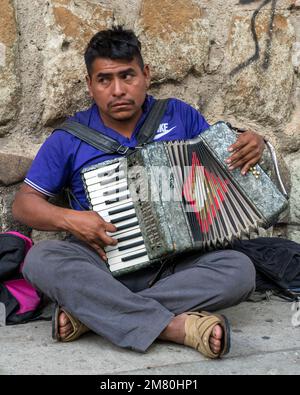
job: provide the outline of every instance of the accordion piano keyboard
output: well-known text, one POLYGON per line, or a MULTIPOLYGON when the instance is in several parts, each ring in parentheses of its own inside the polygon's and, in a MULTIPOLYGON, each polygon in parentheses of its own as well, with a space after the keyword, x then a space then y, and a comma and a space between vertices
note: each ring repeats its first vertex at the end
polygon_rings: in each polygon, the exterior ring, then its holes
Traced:
POLYGON ((84 174, 86 187, 93 210, 97 212, 103 219, 114 224, 117 228, 117 232, 111 235, 118 240, 117 246, 109 246, 104 249, 106 253, 110 270, 114 272, 145 263, 149 261, 139 224, 129 192, 127 182, 127 178, 122 161, 90 171, 84 174))

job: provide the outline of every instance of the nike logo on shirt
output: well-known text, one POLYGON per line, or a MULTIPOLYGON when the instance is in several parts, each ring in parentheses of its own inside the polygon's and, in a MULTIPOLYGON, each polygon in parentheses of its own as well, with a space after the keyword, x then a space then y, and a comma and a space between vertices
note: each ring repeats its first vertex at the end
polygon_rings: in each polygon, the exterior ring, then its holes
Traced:
POLYGON ((155 140, 169 133, 177 127, 175 126, 170 129, 168 129, 168 123, 165 123, 160 125, 156 135, 155 134, 154 140, 155 140))

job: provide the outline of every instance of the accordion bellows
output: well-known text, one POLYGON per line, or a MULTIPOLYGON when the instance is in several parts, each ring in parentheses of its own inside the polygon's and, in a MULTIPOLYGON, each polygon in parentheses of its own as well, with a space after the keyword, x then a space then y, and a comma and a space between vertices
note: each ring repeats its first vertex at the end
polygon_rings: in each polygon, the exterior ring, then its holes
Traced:
POLYGON ((95 210, 108 221, 113 222, 119 230, 114 237, 121 241, 120 245, 126 246, 126 241, 130 246, 128 251, 125 247, 118 252, 118 246, 107 248, 109 268, 116 275, 145 266, 150 263, 188 251, 223 248, 235 239, 247 235, 261 227, 267 228, 276 223, 278 217, 288 206, 287 200, 258 164, 256 174, 249 173, 245 176, 240 175, 240 170, 228 171, 225 161, 229 155, 227 148, 237 140, 234 133, 224 122, 219 122, 197 137, 189 141, 158 142, 147 145, 127 157, 106 162, 83 170, 82 174, 88 199, 91 205, 91 209, 95 210), (112 258, 110 266, 109 254, 112 258))

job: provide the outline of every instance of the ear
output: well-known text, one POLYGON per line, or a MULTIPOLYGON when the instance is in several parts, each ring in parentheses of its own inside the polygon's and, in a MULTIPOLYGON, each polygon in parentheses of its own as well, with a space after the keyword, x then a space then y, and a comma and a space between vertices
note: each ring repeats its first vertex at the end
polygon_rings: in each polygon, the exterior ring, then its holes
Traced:
POLYGON ((144 68, 143 73, 145 78, 147 90, 150 86, 151 82, 151 74, 149 65, 148 64, 144 66, 144 68))
POLYGON ((86 78, 86 81, 90 97, 93 98, 92 88, 91 85, 92 85, 91 82, 91 78, 88 74, 85 78, 86 78))

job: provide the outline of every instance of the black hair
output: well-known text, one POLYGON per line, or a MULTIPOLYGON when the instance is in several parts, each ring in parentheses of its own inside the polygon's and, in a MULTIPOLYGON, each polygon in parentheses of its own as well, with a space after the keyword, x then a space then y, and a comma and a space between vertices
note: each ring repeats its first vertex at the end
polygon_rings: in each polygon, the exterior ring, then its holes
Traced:
POLYGON ((126 60, 131 61, 136 58, 141 69, 144 70, 144 62, 141 53, 141 44, 135 34, 132 30, 126 30, 121 26, 117 26, 110 29, 100 31, 94 35, 87 46, 84 56, 86 67, 89 75, 91 76, 92 66, 95 59, 100 58, 106 58, 114 60, 126 60))

